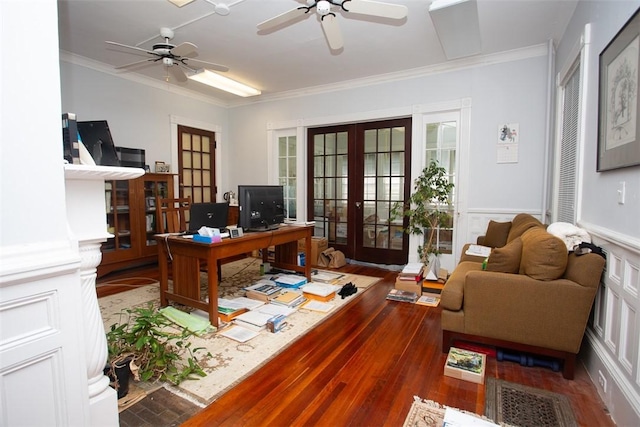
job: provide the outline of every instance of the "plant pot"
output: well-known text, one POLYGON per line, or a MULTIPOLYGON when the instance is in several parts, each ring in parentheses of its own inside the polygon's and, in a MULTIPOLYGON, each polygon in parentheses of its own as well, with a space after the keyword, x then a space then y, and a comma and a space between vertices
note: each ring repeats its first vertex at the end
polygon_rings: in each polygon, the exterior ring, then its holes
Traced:
POLYGON ((117 398, 120 399, 126 396, 129 390, 129 382, 131 374, 130 363, 133 358, 126 358, 124 360, 107 365, 104 369, 104 374, 110 378, 110 386, 117 391, 117 398))

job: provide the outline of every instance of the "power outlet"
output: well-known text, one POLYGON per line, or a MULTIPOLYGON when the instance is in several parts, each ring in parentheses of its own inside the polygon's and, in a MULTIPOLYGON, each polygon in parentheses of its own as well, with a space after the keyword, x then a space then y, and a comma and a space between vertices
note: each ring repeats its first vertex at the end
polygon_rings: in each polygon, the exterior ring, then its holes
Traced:
POLYGON ((602 371, 598 371, 598 383, 600 386, 603 392, 606 394, 607 390, 607 381, 602 371))

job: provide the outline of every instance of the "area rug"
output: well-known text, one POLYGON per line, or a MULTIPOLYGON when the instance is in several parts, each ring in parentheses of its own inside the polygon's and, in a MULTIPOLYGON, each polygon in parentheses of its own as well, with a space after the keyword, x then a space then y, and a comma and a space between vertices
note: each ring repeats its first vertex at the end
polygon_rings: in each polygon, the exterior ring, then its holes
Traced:
MULTIPOLYGON (((240 343, 215 333, 191 338, 193 348, 204 347, 198 357, 203 363, 207 376, 198 380, 183 381, 178 388, 179 392, 193 398, 197 403, 208 404, 260 367, 322 321, 337 312, 364 292, 366 288, 378 282, 380 278, 357 275, 345 274, 335 282, 340 285, 352 282, 359 288, 356 294, 344 299, 337 296, 332 302, 336 307, 327 313, 308 310, 301 308, 287 317, 287 325, 278 333, 261 332, 258 336, 244 343, 240 343)), ((118 322, 124 309, 142 306, 149 304, 159 305, 159 285, 149 285, 135 289, 98 299, 106 331, 113 323, 118 322)), ((219 297, 243 296, 243 287, 260 278, 259 263, 250 258, 223 265, 219 297)), ((206 274, 202 274, 201 282, 206 288, 206 274)))
POLYGON ((561 427, 578 426, 568 398, 563 395, 490 377, 486 381, 485 398, 485 415, 497 422, 522 427, 561 427))
MULTIPOLYGON (((447 407, 436 402, 420 398, 415 396, 411 407, 402 427, 442 427, 447 407)), ((487 425, 493 425, 490 420, 485 417, 470 412, 452 408, 470 418, 465 425, 472 425, 480 427, 487 425)))

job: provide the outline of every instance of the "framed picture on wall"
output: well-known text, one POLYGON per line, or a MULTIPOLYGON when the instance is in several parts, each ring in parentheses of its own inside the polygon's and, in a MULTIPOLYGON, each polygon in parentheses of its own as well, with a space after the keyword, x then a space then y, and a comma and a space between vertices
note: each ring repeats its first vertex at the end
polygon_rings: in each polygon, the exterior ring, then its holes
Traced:
POLYGON ((640 161, 640 126, 638 77, 640 58, 640 8, 622 28, 600 54, 599 61, 600 76, 599 87, 598 151, 597 156, 597 171, 604 171, 639 165, 640 161))

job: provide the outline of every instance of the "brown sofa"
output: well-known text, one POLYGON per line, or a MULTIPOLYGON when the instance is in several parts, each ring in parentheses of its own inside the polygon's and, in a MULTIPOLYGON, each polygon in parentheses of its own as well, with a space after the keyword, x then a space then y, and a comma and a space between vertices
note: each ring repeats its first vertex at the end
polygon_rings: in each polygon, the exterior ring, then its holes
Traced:
POLYGON ((490 222, 486 235, 478 239, 478 243, 494 247, 483 271, 483 258, 466 255, 466 245, 459 265, 454 269, 441 294, 443 341, 443 352, 447 352, 456 341, 467 341, 560 359, 563 363, 563 377, 573 379, 576 355, 579 351, 587 322, 604 267, 605 261, 601 256, 591 253, 579 256, 567 252, 567 247, 562 240, 546 232, 545 226, 532 216, 520 213, 509 223, 490 222))

